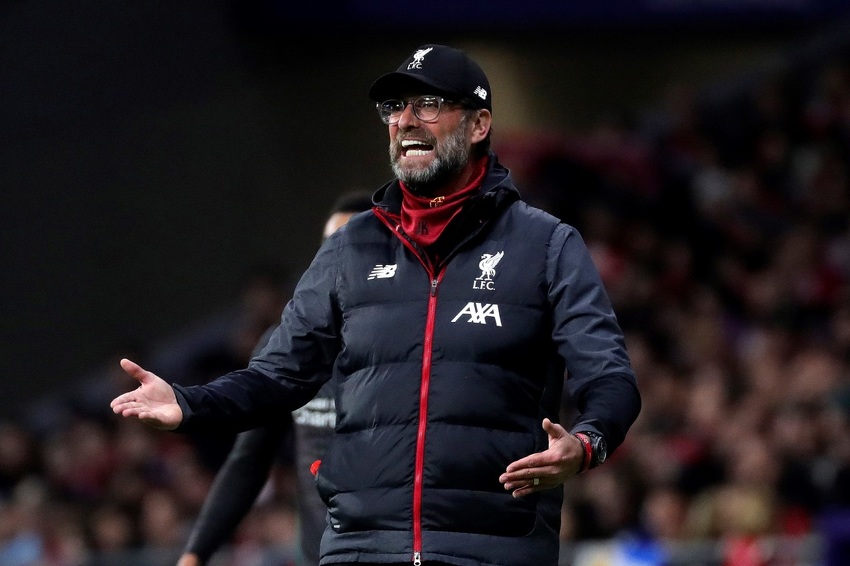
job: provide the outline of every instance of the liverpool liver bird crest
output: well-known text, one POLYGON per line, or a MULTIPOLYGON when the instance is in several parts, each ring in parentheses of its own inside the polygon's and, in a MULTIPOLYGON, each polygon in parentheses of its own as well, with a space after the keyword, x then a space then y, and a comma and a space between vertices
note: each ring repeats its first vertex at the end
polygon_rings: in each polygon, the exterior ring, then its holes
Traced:
POLYGON ((497 265, 504 255, 504 250, 494 255, 485 253, 481 255, 481 260, 479 263, 479 267, 482 271, 481 275, 476 279, 483 281, 490 281, 495 274, 495 266, 497 265))

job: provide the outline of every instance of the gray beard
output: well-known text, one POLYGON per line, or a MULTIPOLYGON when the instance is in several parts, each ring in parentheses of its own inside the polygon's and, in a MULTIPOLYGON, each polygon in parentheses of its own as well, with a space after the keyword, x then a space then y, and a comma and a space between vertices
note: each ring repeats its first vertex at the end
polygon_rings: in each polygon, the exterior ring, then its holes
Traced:
POLYGON ((392 169, 397 178, 401 181, 413 192, 422 196, 434 196, 438 190, 447 184, 452 178, 460 173, 469 161, 470 150, 466 145, 466 131, 467 119, 464 117, 453 134, 439 145, 434 144, 436 157, 425 169, 403 170, 399 164, 401 149, 400 141, 390 143, 389 151, 392 169))

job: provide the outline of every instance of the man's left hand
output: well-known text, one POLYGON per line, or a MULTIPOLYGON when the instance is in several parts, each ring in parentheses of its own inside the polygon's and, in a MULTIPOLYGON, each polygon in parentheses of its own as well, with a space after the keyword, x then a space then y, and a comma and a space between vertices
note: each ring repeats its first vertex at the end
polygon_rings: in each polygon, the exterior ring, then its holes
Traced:
POLYGON ((545 418, 542 425, 549 438, 548 449, 525 457, 510 464, 499 479, 506 490, 511 490, 514 497, 522 497, 535 492, 559 486, 568 478, 579 472, 584 456, 584 452, 580 441, 561 426, 545 418))

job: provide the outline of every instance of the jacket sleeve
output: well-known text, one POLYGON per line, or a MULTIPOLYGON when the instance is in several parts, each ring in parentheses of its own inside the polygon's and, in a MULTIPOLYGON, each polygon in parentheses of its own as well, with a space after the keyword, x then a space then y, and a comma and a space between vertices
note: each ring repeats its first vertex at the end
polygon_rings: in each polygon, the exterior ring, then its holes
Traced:
POLYGON ((257 428, 239 434, 227 459, 217 474, 183 551, 195 553, 205 564, 212 555, 216 551, 232 537, 239 523, 247 514, 267 480, 271 468, 274 462, 286 430, 286 426, 271 426, 257 428))
POLYGON ((340 347, 340 317, 336 299, 337 259, 340 242, 339 234, 334 234, 323 245, 297 285, 292 298, 285 308, 279 326, 273 331, 266 344, 245 369, 229 373, 206 384, 186 387, 174 384, 173 388, 183 413, 183 421, 176 431, 185 432, 218 430, 241 431, 273 422, 308 402, 331 376, 333 365, 340 347))
POLYGON ((583 240, 575 229, 565 224, 559 224, 551 236, 547 258, 547 274, 549 298, 553 309, 553 338, 567 368, 567 390, 576 405, 579 415, 571 431, 585 430, 596 431, 604 435, 610 452, 622 443, 628 430, 639 414, 641 402, 636 380, 627 352, 624 337, 597 269, 583 240))

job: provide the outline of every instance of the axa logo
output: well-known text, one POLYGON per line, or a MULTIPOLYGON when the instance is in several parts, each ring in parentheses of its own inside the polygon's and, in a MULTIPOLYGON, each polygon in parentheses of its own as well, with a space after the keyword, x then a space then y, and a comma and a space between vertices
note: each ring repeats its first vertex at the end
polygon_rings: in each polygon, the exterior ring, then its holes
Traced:
POLYGON ((499 309, 497 304, 484 304, 476 302, 469 302, 463 308, 451 321, 453 323, 465 315, 469 317, 465 322, 481 324, 487 324, 487 319, 492 318, 497 326, 502 327, 499 309))
POLYGON ((473 281, 473 289, 495 290, 493 279, 496 273, 495 267, 500 261, 504 255, 504 250, 494 254, 482 254, 479 264, 479 268, 482 274, 473 281))
POLYGON ((487 90, 481 87, 482 86, 477 86, 474 91, 474 94, 478 96, 483 100, 486 100, 488 95, 487 90))
POLYGON ((390 278, 394 277, 397 268, 397 264, 389 264, 385 265, 381 264, 376 264, 372 270, 367 278, 367 280, 379 279, 384 278, 390 278))
POLYGON ((413 62, 409 63, 407 68, 408 70, 415 69, 422 69, 422 64, 424 57, 433 49, 432 47, 425 49, 420 49, 415 52, 413 56, 413 62))

